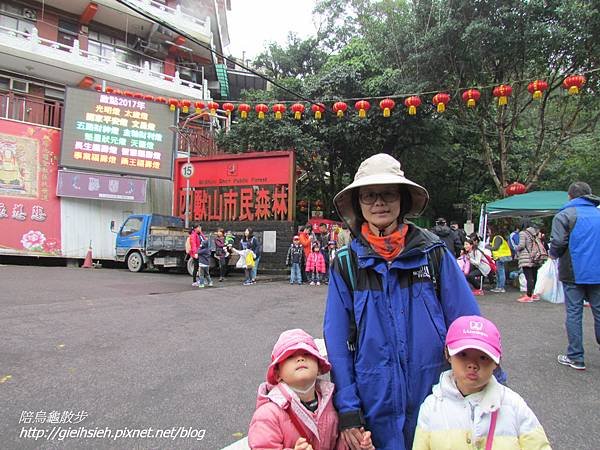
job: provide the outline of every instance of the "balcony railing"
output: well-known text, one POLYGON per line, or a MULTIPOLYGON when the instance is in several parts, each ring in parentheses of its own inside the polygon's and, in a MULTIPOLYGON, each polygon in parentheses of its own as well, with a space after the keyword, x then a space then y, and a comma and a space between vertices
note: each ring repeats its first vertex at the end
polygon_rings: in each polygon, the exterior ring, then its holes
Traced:
POLYGON ((42 62, 48 58, 52 58, 63 67, 69 64, 78 65, 82 74, 89 74, 115 83, 128 84, 134 82, 142 90, 146 89, 155 92, 160 89, 167 95, 206 99, 210 98, 208 91, 200 84, 181 79, 178 72, 171 76, 151 70, 147 60, 142 67, 140 66, 117 60, 115 53, 110 57, 96 54, 80 49, 78 40, 74 41, 72 46, 39 37, 37 29, 33 28, 31 33, 0 26, 0 44, 9 45, 19 52, 21 56, 34 61, 42 62), (30 55, 25 54, 29 51, 30 55))
POLYGON ((207 38, 209 43, 212 36, 210 18, 201 19, 195 16, 183 12, 180 5, 173 8, 154 0, 130 0, 131 3, 147 11, 155 16, 165 19, 174 26, 184 28, 186 32, 195 31, 196 35, 198 30, 207 38))
POLYGON ((59 128, 61 127, 63 108, 62 102, 32 97, 26 97, 14 92, 0 92, 0 118, 9 119, 29 123, 59 128))

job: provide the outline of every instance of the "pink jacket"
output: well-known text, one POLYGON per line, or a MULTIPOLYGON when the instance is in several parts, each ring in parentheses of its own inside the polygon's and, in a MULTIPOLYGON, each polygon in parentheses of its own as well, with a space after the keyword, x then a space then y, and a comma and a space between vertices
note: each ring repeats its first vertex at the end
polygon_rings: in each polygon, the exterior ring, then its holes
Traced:
POLYGON ((309 411, 303 406, 298 397, 285 383, 280 383, 274 386, 267 383, 262 383, 258 390, 256 410, 251 421, 248 434, 248 443, 251 449, 282 449, 287 450, 293 448, 300 435, 290 418, 286 410, 290 408, 309 432, 311 436, 302 436, 311 442, 314 450, 347 450, 348 448, 343 440, 338 438, 338 417, 333 405, 332 400, 334 385, 330 382, 318 379, 316 386, 319 403, 318 409, 313 413, 309 411))
POLYGON ((314 272, 315 270, 319 273, 326 273, 326 267, 325 262, 322 252, 317 252, 311 251, 308 256, 306 263, 306 272, 314 272))

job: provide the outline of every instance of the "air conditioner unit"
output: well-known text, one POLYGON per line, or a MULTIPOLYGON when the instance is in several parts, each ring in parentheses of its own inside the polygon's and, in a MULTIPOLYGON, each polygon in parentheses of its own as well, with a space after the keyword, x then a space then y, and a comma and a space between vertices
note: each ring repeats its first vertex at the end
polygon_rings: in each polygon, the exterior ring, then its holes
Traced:
POLYGON ((29 20, 37 20, 37 14, 35 10, 27 8, 24 8, 23 11, 23 17, 29 20))

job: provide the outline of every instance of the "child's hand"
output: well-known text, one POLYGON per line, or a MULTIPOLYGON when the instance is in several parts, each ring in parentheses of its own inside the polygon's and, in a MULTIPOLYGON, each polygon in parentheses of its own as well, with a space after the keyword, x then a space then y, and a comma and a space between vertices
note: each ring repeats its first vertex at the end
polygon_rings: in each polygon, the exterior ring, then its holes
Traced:
POLYGON ((372 442, 371 436, 371 432, 369 431, 364 431, 364 428, 361 428, 362 434, 362 439, 360 443, 360 446, 361 450, 375 450, 375 448, 372 442))
POLYGON ((313 450, 313 447, 307 442, 305 438, 300 437, 296 442, 294 448, 294 450, 313 450))

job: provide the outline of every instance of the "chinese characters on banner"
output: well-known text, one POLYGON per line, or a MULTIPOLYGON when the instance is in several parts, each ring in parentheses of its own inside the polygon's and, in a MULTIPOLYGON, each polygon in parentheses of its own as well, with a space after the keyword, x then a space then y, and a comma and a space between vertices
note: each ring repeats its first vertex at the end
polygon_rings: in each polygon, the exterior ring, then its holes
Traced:
POLYGON ((0 229, 0 253, 17 254, 29 254, 59 256, 61 252, 60 200, 55 194, 60 134, 58 130, 36 126, 0 120, 0 229))
POLYGON ((160 178, 171 178, 173 151, 173 134, 168 128, 173 122, 174 118, 167 105, 103 93, 69 88, 67 94, 61 156, 61 165, 72 168, 87 169, 125 174, 134 174, 160 178))
MULTIPOLYGON (((194 172, 190 180, 189 203, 190 207, 189 218, 193 221, 293 221, 293 211, 295 162, 293 152, 278 151, 198 158, 193 158, 194 172)), ((180 173, 180 168, 187 160, 177 160, 175 187, 176 185, 175 214, 185 218, 187 180, 180 173)))

